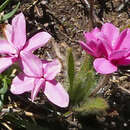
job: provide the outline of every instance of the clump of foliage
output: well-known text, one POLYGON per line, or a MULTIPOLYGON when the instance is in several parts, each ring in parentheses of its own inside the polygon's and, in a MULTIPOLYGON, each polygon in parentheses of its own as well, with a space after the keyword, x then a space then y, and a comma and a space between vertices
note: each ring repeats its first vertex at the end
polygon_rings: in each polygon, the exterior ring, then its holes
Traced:
POLYGON ((70 97, 70 104, 73 110, 77 112, 86 113, 96 113, 100 111, 103 111, 108 108, 108 105, 106 101, 101 97, 92 97, 90 96, 93 90, 96 86, 97 84, 98 78, 96 75, 94 69, 93 71, 92 62, 93 61, 92 57, 87 55, 82 65, 81 66, 80 70, 77 73, 75 70, 75 66, 74 57, 72 53, 72 49, 70 47, 67 52, 67 73, 68 75, 67 80, 68 90, 70 97))

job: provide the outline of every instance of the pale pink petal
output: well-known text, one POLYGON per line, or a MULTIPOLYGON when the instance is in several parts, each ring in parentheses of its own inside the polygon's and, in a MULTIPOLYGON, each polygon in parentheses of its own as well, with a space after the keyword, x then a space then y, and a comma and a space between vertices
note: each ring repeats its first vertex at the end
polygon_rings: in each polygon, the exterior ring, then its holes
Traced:
POLYGON ((23 74, 20 74, 14 78, 12 82, 10 91, 14 94, 21 94, 25 92, 30 92, 34 87, 34 80, 36 79, 26 76, 26 75, 22 73, 23 74))
POLYGON ((64 107, 63 108, 68 106, 69 102, 69 97, 67 93, 64 88, 63 88, 61 84, 54 80, 50 81, 46 81, 45 86, 43 89, 44 94, 46 95, 49 101, 60 107, 64 107))
POLYGON ((112 24, 110 23, 107 23, 103 24, 103 25, 101 29, 101 32, 104 34, 112 48, 114 47, 115 43, 116 43, 119 36, 119 29, 112 24))
POLYGON ((15 54, 16 52, 15 48, 14 48, 9 44, 7 40, 2 40, 4 39, 1 40, 0 38, 0 54, 15 54))
POLYGON ((46 60, 41 60, 43 65, 43 70, 44 70, 47 64, 51 62, 46 60))
POLYGON ((21 51, 20 56, 20 64, 23 71, 26 75, 36 77, 40 77, 44 74, 43 73, 42 63, 40 59, 31 53, 26 53, 21 51))
POLYGON ((27 51, 33 51, 43 46, 50 40, 51 36, 49 33, 45 32, 42 32, 38 33, 28 40, 27 45, 24 50, 27 51))
POLYGON ((45 68, 44 71, 44 78, 48 80, 50 80, 54 79, 57 74, 61 71, 61 62, 60 64, 59 60, 56 59, 54 60, 53 61, 48 63, 45 68))
POLYGON ((8 24, 7 24, 4 29, 3 31, 4 31, 5 36, 10 44, 12 44, 12 34, 13 36, 12 29, 12 25, 8 24))
POLYGON ((104 58, 96 58, 93 64, 94 64, 94 67, 97 72, 103 74, 109 74, 114 72, 117 71, 117 67, 111 63, 111 62, 104 58))
POLYGON ((42 77, 41 79, 35 79, 35 85, 31 92, 31 100, 34 101, 34 100, 41 88, 42 87, 46 86, 45 85, 45 81, 42 77))
POLYGON ((130 49, 130 29, 125 29, 120 35, 120 36, 117 43, 115 47, 115 49, 119 49, 117 50, 121 49, 119 50, 124 49, 130 49))
POLYGON ((1 57, 0 58, 0 73, 1 73, 15 62, 13 60, 12 57, 3 57, 5 58, 1 57))
POLYGON ((12 42, 15 46, 16 48, 20 50, 24 47, 26 40, 26 25, 25 18, 23 14, 24 13, 21 13, 17 15, 13 18, 12 23, 13 33, 12 38, 12 42))

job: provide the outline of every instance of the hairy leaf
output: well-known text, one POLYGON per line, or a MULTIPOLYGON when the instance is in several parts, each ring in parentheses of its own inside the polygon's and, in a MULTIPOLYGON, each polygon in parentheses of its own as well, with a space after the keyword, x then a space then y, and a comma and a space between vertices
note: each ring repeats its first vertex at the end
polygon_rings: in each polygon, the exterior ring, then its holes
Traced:
POLYGON ((69 84, 69 90, 68 90, 70 94, 73 88, 74 77, 75 73, 74 66, 74 58, 72 53, 72 49, 70 48, 68 48, 67 53, 67 72, 69 84))
POLYGON ((96 97, 94 98, 90 98, 87 100, 86 101, 84 104, 79 107, 75 109, 75 111, 80 112, 82 112, 82 114, 89 113, 90 114, 91 113, 95 113, 106 110, 108 107, 108 105, 106 101, 104 101, 106 100, 100 97, 96 97))
POLYGON ((73 89, 71 91, 70 96, 71 104, 74 106, 78 106, 76 105, 82 104, 80 103, 85 101, 83 100, 86 100, 92 91, 92 90, 95 86, 96 82, 95 72, 93 70, 92 65, 92 61, 91 57, 87 57, 84 61, 79 72, 77 72, 73 85, 73 89))

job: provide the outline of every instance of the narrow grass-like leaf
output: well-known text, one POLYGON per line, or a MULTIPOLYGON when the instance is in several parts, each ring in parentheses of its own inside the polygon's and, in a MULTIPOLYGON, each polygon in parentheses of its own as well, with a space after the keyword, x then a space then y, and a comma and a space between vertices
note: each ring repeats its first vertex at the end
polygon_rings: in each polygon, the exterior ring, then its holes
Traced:
POLYGON ((6 0, 0 7, 0 12, 4 11, 3 10, 7 5, 10 1, 11 0, 6 0))
POLYGON ((3 81, 2 86, 3 86, 0 90, 0 94, 5 94, 6 93, 8 89, 8 85, 6 79, 5 78, 1 80, 3 81))
POLYGON ((1 101, 4 101, 4 94, 1 94, 0 97, 1 101))
POLYGON ((69 84, 69 89, 68 90, 70 94, 73 88, 74 77, 75 73, 75 71, 74 67, 75 69, 74 64, 74 58, 72 52, 72 48, 68 48, 67 53, 67 72, 69 84))
POLYGON ((2 22, 8 19, 13 16, 16 12, 20 4, 20 1, 15 8, 10 12, 2 16, 1 17, 0 22, 2 22))

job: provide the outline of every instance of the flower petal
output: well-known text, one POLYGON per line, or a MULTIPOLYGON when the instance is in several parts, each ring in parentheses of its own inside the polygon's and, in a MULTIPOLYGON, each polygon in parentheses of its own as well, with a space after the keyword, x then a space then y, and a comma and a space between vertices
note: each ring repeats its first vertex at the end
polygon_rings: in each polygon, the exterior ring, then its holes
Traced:
POLYGON ((122 49, 130 49, 130 29, 125 29, 120 35, 120 36, 117 43, 115 47, 115 49, 121 50, 122 49))
POLYGON ((117 71, 117 67, 111 63, 111 62, 104 58, 96 58, 93 64, 94 64, 94 67, 97 72, 103 74, 109 74, 114 72, 117 71))
POLYGON ((44 90, 43 88, 44 93, 47 97, 49 101, 60 107, 64 107, 63 108, 68 106, 69 102, 69 97, 67 93, 60 83, 59 83, 55 80, 51 80, 53 81, 46 81, 45 86, 44 90))
POLYGON ((44 74, 43 73, 42 63, 40 59, 31 53, 26 53, 21 51, 20 56, 20 64, 23 71, 26 75, 36 77, 40 77, 44 74))
POLYGON ((34 100, 41 88, 42 87, 44 86, 45 82, 45 80, 41 78, 42 79, 35 79, 35 85, 31 92, 31 100, 34 101, 34 100))
POLYGON ((51 62, 47 63, 47 64, 44 69, 44 78, 48 80, 50 80, 54 79, 57 74, 61 71, 61 62, 60 64, 59 60, 56 59, 51 62))
POLYGON ((43 69, 45 69, 46 65, 51 62, 46 60, 41 60, 43 65, 43 69))
POLYGON ((85 32, 84 35, 85 38, 87 43, 91 41, 97 42, 98 38, 98 34, 100 33, 100 29, 96 27, 97 28, 95 28, 90 32, 85 32))
POLYGON ((127 57, 123 59, 122 58, 119 62, 118 60, 118 65, 124 65, 125 66, 130 65, 130 56, 128 57, 127 57))
POLYGON ((20 74, 13 79, 10 91, 14 94, 22 94, 22 93, 31 91, 34 87, 34 80, 36 79, 32 78, 31 78, 22 73, 20 74))
POLYGON ((85 43, 81 41, 80 40, 80 44, 82 48, 83 49, 89 54, 93 56, 95 56, 95 55, 92 49, 85 43))
POLYGON ((100 44, 99 46, 99 44, 92 41, 88 42, 90 43, 85 43, 81 41, 80 44, 83 49, 89 54, 95 57, 100 57, 102 55, 102 51, 103 47, 102 49, 100 44))
POLYGON ((12 25, 8 24, 7 24, 4 29, 5 30, 3 30, 6 38, 11 45, 12 43, 12 34, 13 36, 12 31, 12 25))
POLYGON ((12 38, 12 42, 15 46, 17 49, 21 50, 25 44, 26 40, 26 25, 25 18, 23 14, 24 13, 21 13, 17 15, 13 18, 12 23, 13 33, 12 38))
POLYGON ((93 48, 95 48, 95 50, 99 50, 96 52, 100 52, 103 56, 108 57, 109 55, 112 51, 113 50, 111 45, 107 37, 101 32, 97 33, 96 37, 96 41, 93 41, 96 43, 91 45, 93 45, 93 48))
POLYGON ((119 36, 119 29, 112 24, 110 23, 106 23, 102 26, 101 31, 105 36, 107 38, 108 42, 111 46, 113 48, 115 44, 116 43, 119 36))
POLYGON ((87 49, 86 52, 87 50, 89 54, 91 54, 96 57, 99 57, 103 55, 103 56, 107 57, 111 51, 112 50, 110 45, 108 44, 108 40, 104 35, 98 28, 94 28, 91 32, 84 33, 84 35, 86 39, 86 45, 82 43, 81 44, 82 47, 87 49))
POLYGON ((15 48, 14 48, 9 44, 7 40, 2 40, 4 39, 1 40, 0 38, 0 54, 15 54, 16 52, 15 48))
POLYGON ((32 37, 32 38, 28 40, 27 45, 25 48, 25 51, 33 51, 43 46, 50 40, 51 36, 49 33, 45 32, 42 32, 38 33, 32 37))
POLYGON ((12 57, 3 57, 5 58, 1 57, 0 60, 0 73, 1 73, 15 62, 13 60, 12 57))
POLYGON ((127 50, 122 50, 116 51, 116 50, 112 52, 109 58, 109 60, 119 60, 124 58, 128 56, 129 55, 129 51, 127 50))

